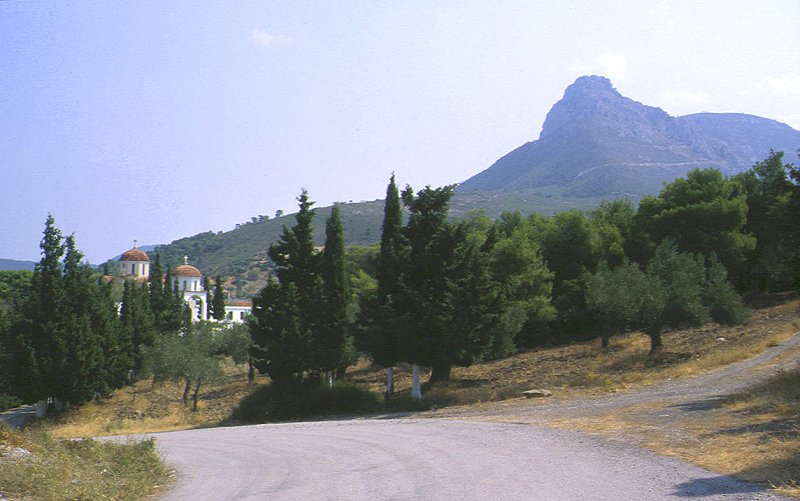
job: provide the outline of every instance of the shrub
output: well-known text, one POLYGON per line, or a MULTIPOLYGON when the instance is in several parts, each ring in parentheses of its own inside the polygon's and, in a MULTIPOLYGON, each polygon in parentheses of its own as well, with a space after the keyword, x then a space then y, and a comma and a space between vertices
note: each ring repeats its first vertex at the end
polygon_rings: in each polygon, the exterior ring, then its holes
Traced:
POLYGON ((244 399, 234 411, 231 417, 234 421, 251 422, 269 422, 295 420, 326 416, 375 412, 380 408, 378 395, 357 386, 337 383, 332 388, 313 382, 284 382, 279 384, 275 383, 257 390, 244 399))

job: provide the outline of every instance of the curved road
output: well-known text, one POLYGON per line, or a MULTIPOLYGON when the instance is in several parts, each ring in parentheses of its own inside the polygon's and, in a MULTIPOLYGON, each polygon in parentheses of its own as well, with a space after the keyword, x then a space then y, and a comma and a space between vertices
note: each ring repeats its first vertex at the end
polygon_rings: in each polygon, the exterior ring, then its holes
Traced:
MULTIPOLYGON (((701 499, 705 501, 785 499, 758 487, 704 470, 674 458, 658 456, 630 444, 573 431, 524 424, 428 419, 372 419, 214 428, 153 434, 167 462, 179 472, 175 488, 162 498, 168 500, 258 500, 265 499, 298 500, 448 500, 632 500, 701 499)), ((756 357, 696 377, 676 380, 604 398, 576 399, 558 403, 524 402, 502 407, 454 410, 433 414, 484 419, 527 414, 529 424, 559 416, 588 415, 645 401, 667 401, 674 404, 712 400, 773 373, 776 368, 764 366, 789 349, 800 345, 800 334, 756 357)), ((796 365, 797 359, 786 361, 784 368, 796 365)))
POLYGON ((423 419, 394 420, 356 420, 217 428, 153 434, 167 461, 178 470, 177 486, 163 498, 167 500, 263 500, 268 499, 291 500, 489 500, 645 500, 683 499, 701 497, 705 500, 781 499, 757 487, 709 472, 672 458, 661 457, 639 449, 576 432, 510 424, 423 419))

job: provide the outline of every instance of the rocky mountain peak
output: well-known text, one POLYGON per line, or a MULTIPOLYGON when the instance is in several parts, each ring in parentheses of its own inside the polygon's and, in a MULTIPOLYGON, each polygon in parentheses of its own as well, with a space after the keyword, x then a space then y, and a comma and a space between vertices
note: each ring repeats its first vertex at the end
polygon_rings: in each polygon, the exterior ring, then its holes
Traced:
POLYGON ((552 107, 545 120, 540 139, 558 136, 569 136, 580 130, 604 128, 617 131, 623 134, 635 130, 640 131, 653 128, 662 129, 671 127, 672 118, 661 109, 647 106, 623 96, 615 89, 609 79, 601 76, 581 76, 566 89, 563 98, 552 107))

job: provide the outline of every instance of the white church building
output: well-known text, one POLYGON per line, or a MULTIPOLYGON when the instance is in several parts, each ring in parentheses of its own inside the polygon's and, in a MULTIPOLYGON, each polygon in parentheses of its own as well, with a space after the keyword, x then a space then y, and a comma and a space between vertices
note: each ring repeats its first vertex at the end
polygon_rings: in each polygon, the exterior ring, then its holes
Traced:
MULTIPOLYGON (((208 291, 204 290, 203 276, 199 269, 188 264, 188 257, 184 256, 184 264, 176 267, 171 273, 172 281, 169 285, 173 290, 177 288, 184 301, 191 310, 193 319, 205 319, 214 320, 208 316, 208 291)), ((125 279, 132 279, 144 281, 149 279, 150 273, 150 262, 149 255, 135 247, 123 253, 120 258, 120 274, 125 279)), ((249 301, 241 300, 226 301, 226 321, 234 323, 241 323, 252 310, 252 305, 249 301)))

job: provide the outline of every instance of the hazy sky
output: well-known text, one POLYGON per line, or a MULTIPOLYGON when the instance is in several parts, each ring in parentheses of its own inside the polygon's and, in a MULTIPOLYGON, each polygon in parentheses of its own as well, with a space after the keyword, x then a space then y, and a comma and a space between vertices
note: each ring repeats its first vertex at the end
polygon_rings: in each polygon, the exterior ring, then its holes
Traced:
POLYGON ((315 1, 0 1, 0 257, 37 260, 44 219, 51 212, 64 233, 75 233, 78 246, 97 264, 131 247, 135 238, 142 244, 165 243, 206 230, 227 230, 255 215, 297 211, 295 199, 304 186, 320 207, 333 202, 382 198, 390 174, 417 188, 460 182, 490 166, 499 157, 527 141, 537 139, 547 111, 579 75, 605 74, 623 95, 677 115, 703 111, 752 113, 800 127, 800 1, 532 1, 511 2, 315 1))

